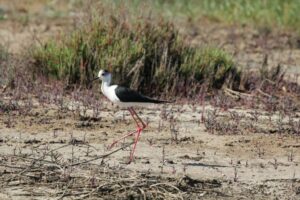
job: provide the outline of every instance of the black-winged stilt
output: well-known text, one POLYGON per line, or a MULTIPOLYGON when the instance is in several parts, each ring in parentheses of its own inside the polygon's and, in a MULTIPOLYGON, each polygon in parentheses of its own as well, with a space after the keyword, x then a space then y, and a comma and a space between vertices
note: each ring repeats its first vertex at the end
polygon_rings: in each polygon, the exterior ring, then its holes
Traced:
POLYGON ((101 79, 102 81, 101 90, 104 95, 112 102, 116 104, 121 107, 128 109, 137 126, 137 130, 129 133, 116 140, 111 144, 110 148, 112 148, 115 144, 129 136, 131 136, 136 133, 135 140, 133 145, 133 149, 130 154, 130 158, 129 163, 133 160, 133 156, 135 151, 138 140, 143 129, 145 129, 147 125, 141 119, 136 112, 133 107, 140 106, 146 106, 150 104, 170 103, 169 101, 159 100, 153 99, 143 95, 131 89, 122 86, 116 85, 110 85, 112 77, 110 72, 106 70, 99 70, 98 77, 93 80, 101 79))

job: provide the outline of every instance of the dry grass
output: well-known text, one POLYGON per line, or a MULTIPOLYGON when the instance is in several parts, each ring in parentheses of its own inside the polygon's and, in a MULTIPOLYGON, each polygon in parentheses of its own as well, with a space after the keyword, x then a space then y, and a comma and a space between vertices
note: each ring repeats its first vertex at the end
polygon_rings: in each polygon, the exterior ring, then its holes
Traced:
MULTIPOLYGON (((68 144, 60 144, 57 148, 49 149, 48 144, 42 144, 37 140, 27 140, 25 144, 37 144, 31 149, 31 153, 21 153, 21 149, 14 151, 8 155, 1 155, 2 161, 0 164, 1 174, 1 187, 2 189, 23 187, 23 192, 14 194, 17 196, 41 198, 42 197, 62 199, 68 197, 79 199, 92 198, 96 197, 126 199, 130 198, 157 199, 181 199, 190 198, 207 193, 220 195, 217 189, 221 187, 221 182, 216 180, 200 180, 194 179, 188 176, 183 176, 178 178, 162 175, 158 175, 148 172, 136 172, 123 168, 111 167, 105 163, 105 158, 112 154, 129 146, 130 144, 103 155, 91 158, 86 157, 82 160, 79 159, 84 155, 73 155, 68 159, 64 159, 62 152, 68 148, 72 148, 72 152, 79 152, 78 148, 83 148, 90 147, 91 150, 96 148, 73 138, 68 144), (101 165, 94 163, 94 161, 102 159, 101 165), (30 189, 33 184, 38 189, 34 190, 30 189)), ((22 151, 28 151, 24 147, 22 151)))

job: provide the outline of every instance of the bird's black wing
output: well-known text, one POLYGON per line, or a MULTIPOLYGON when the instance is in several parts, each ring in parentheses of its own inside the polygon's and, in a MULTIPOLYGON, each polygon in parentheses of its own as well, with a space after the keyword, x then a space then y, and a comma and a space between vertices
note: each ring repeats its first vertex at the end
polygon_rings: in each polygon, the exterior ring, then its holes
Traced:
POLYGON ((115 90, 116 96, 121 100, 119 101, 126 102, 131 102, 148 103, 167 103, 167 101, 158 100, 150 98, 139 93, 129 88, 128 88, 121 86, 117 86, 115 90))

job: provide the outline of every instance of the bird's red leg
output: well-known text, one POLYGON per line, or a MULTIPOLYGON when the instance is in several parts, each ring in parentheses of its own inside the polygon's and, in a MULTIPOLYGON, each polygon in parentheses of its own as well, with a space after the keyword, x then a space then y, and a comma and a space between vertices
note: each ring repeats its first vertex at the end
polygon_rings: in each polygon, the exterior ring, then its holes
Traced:
POLYGON ((146 125, 142 120, 137 114, 133 108, 129 108, 129 110, 137 125, 137 131, 134 143, 133 150, 131 151, 129 163, 133 160, 133 158, 136 147, 138 141, 141 133, 142 131, 146 126, 146 125), (142 128, 138 122, 138 121, 142 124, 142 128), (134 118, 136 117, 134 117, 135 115, 138 119, 138 120, 134 118))
POLYGON ((128 108, 129 111, 136 123, 137 127, 137 129, 141 128, 139 122, 137 122, 141 120, 140 119, 138 115, 136 113, 132 107, 128 108), (135 116, 138 118, 137 120, 135 117, 135 116))
POLYGON ((138 130, 133 131, 129 133, 114 141, 109 147, 109 149, 110 149, 119 142, 124 139, 128 137, 133 135, 133 134, 138 132, 139 128, 138 122, 137 121, 134 116, 134 112, 132 112, 131 108, 128 108, 129 111, 136 123, 138 127, 138 130))
POLYGON ((129 163, 133 160, 133 158, 136 147, 138 140, 142 131, 143 130, 139 128, 139 130, 137 132, 134 143, 133 150, 131 151, 129 163))
MULTIPOLYGON (((138 118, 141 123, 143 127, 142 126, 142 131, 145 127, 146 128, 147 125, 145 124, 141 118, 137 115, 136 111, 132 108, 131 108, 134 115, 138 118)), ((136 119, 136 122, 138 125, 137 121, 136 119)), ((138 127, 140 127, 139 124, 138 127)))
POLYGON ((132 107, 128 108, 128 109, 132 117, 136 123, 137 129, 138 130, 129 133, 125 135, 119 139, 113 142, 110 147, 111 148, 121 140, 125 139, 125 138, 134 134, 135 132, 136 134, 135 139, 133 147, 133 151, 132 149, 130 156, 130 159, 129 164, 133 159, 133 158, 137 143, 139 139, 141 133, 143 129, 147 126, 137 114, 135 110, 132 107))
POLYGON ((114 141, 109 147, 110 150, 113 146, 114 148, 114 144, 115 145, 122 140, 128 137, 133 135, 133 134, 137 132, 137 130, 133 131, 129 133, 114 141))

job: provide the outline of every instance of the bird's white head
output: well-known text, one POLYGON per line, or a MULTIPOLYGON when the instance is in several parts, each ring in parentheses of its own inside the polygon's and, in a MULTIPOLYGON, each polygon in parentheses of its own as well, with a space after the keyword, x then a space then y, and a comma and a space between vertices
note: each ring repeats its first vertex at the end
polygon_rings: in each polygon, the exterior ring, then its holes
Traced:
POLYGON ((98 78, 102 80, 104 82, 106 82, 110 83, 111 81, 111 73, 106 70, 100 70, 98 74, 98 78))

